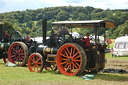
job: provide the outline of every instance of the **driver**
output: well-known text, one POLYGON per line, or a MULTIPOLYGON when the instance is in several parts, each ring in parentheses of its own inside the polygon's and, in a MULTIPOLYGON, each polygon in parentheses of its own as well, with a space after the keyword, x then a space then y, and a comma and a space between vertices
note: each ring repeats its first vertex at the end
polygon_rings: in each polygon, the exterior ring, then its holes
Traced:
POLYGON ((90 37, 89 39, 90 34, 88 33, 86 33, 86 37, 88 38, 80 39, 85 42, 86 42, 86 46, 88 47, 91 46, 90 41, 90 37))
POLYGON ((10 37, 10 33, 9 35, 8 31, 5 31, 4 38, 4 42, 9 42, 9 39, 8 38, 10 37))

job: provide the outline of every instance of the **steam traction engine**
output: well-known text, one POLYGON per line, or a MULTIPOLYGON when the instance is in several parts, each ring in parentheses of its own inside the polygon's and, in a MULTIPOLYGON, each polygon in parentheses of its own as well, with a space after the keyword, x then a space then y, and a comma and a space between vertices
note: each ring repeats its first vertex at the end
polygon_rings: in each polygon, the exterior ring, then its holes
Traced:
POLYGON ((22 66, 26 65, 27 61, 28 61, 28 57, 29 53, 30 53, 33 51, 29 52, 30 47, 32 48, 34 47, 30 45, 33 43, 27 35, 27 37, 23 37, 21 33, 19 31, 15 31, 10 34, 10 36, 6 37, 5 36, 3 33, 3 27, 4 23, 0 23, 0 59, 3 59, 6 64, 7 60, 8 60, 13 63, 14 63, 18 66, 22 66))
POLYGON ((79 75, 85 70, 88 71, 97 73, 99 71, 104 69, 105 65, 105 50, 107 45, 105 43, 99 43, 99 37, 98 39, 99 29, 110 28, 114 28, 115 26, 114 22, 102 20, 97 20, 79 21, 66 21, 54 22, 53 25, 55 28, 51 31, 51 35, 49 39, 46 40, 46 25, 47 23, 45 19, 43 22, 43 44, 39 45, 36 50, 36 53, 34 53, 29 56, 28 63, 28 67, 31 72, 40 72, 42 71, 44 67, 48 67, 53 70, 55 70, 57 67, 60 72, 61 73, 68 76, 79 75), (72 28, 93 28, 95 31, 95 39, 92 39, 91 46, 88 48, 86 47, 84 42, 82 40, 81 42, 81 37, 73 37, 72 34, 72 28), (58 30, 60 31, 58 33, 57 29, 58 30), (58 29, 59 27, 61 29, 58 29))
POLYGON ((11 44, 6 43, 2 41, 3 39, 2 35, 3 33, 2 34, 3 28, 3 23, 0 23, 0 59, 4 59, 3 60, 6 64, 7 60, 6 62, 7 55, 7 51, 10 45, 11 44))

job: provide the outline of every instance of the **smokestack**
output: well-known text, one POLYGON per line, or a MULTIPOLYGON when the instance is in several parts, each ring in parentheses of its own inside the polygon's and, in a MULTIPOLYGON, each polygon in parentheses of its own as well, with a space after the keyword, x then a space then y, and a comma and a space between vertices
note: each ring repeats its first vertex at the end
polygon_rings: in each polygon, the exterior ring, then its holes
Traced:
POLYGON ((43 43, 45 46, 46 42, 46 38, 47 28, 47 19, 43 19, 42 23, 43 27, 42 25, 43 37, 43 43))
POLYGON ((0 43, 2 41, 3 29, 3 23, 0 22, 0 43))

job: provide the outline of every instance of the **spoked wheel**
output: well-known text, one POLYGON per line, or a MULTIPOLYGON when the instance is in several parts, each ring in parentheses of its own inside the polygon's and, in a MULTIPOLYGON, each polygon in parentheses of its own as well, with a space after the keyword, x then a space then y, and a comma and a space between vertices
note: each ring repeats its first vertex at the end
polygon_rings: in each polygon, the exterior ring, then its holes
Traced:
POLYGON ((46 65, 44 65, 46 71, 47 70, 52 71, 56 71, 57 69, 57 68, 56 64, 52 63, 51 63, 49 67, 46 65))
POLYGON ((19 31, 15 31, 12 33, 11 34, 9 38, 10 40, 9 39, 10 43, 17 41, 21 42, 23 38, 21 33, 19 31))
POLYGON ((12 44, 9 49, 8 54, 8 58, 10 62, 14 63, 18 66, 22 66, 26 65, 28 58, 28 47, 26 46, 27 45, 22 42, 16 42, 12 44))
POLYGON ((73 43, 66 43, 68 44, 64 44, 63 47, 62 45, 58 51, 57 56, 57 66, 60 72, 61 73, 65 75, 70 76, 79 75, 83 72, 87 62, 86 55, 83 49, 80 45, 73 43))
POLYGON ((28 67, 31 72, 41 72, 43 69, 43 60, 42 56, 38 53, 34 53, 30 55, 28 61, 28 67))

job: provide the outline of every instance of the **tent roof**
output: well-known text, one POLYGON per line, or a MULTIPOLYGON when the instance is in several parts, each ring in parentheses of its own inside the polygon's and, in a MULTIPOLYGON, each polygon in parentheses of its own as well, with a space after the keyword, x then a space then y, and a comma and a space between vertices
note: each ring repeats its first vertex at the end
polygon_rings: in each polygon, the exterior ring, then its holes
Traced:
POLYGON ((115 42, 128 42, 128 36, 121 36, 123 37, 116 38, 115 42))
POLYGON ((71 26, 73 28, 93 28, 98 27, 111 28, 116 28, 116 26, 114 22, 113 21, 105 20, 88 20, 84 21, 63 21, 53 22, 52 25, 56 25, 65 26, 71 26))

